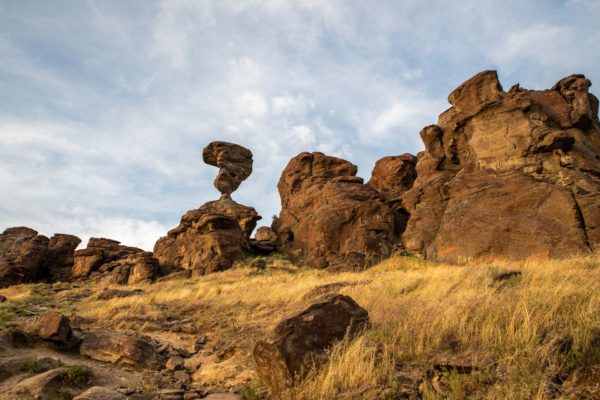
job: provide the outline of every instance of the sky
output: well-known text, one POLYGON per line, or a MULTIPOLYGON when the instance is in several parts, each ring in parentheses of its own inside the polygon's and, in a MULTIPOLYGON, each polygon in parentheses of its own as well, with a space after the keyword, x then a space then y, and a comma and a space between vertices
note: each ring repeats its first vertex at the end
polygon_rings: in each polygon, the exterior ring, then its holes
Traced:
POLYGON ((287 162, 302 151, 320 151, 358 164, 358 175, 368 180, 376 159, 424 149, 418 133, 448 107, 447 94, 459 84, 482 70, 496 69, 505 90, 517 82, 529 89, 547 89, 564 76, 581 72, 600 87, 600 0, 542 0, 464 1, 397 0, 393 1, 311 0, 0 0, 0 231, 12 226, 29 226, 46 235, 69 233, 79 235, 85 245, 90 236, 111 238, 151 251, 156 240, 178 224, 182 214, 220 196, 212 184, 218 170, 201 162, 202 148, 213 140, 233 141, 250 149, 254 155, 254 172, 232 196, 239 203, 255 207, 267 226, 281 207, 276 184, 287 162))

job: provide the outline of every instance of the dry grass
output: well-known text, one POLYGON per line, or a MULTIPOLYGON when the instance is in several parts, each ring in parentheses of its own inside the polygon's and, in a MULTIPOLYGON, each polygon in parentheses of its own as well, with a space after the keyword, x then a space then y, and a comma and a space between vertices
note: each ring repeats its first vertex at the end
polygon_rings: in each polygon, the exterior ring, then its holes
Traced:
MULTIPOLYGON (((425 398, 546 399, 555 396, 561 378, 575 368, 600 362, 600 257, 555 261, 529 261, 480 265, 454 266, 425 262, 409 257, 396 257, 363 272, 331 274, 323 271, 298 268, 279 258, 270 259, 268 268, 260 271, 244 266, 225 272, 197 278, 140 286, 145 292, 138 296, 98 302, 95 296, 100 289, 89 286, 57 293, 54 298, 65 312, 80 315, 83 326, 110 326, 118 329, 155 332, 170 321, 191 320, 200 334, 208 334, 210 343, 216 350, 234 346, 236 351, 228 363, 249 370, 253 369, 251 353, 254 342, 269 332, 283 317, 299 311, 316 298, 316 288, 335 283, 339 291, 350 296, 369 311, 373 327, 354 340, 341 342, 333 349, 328 363, 283 397, 302 399, 367 399, 396 398, 406 388, 420 384, 420 393, 425 398), (435 364, 476 366, 477 370, 469 374, 445 373, 436 378, 432 370, 435 364), (505 270, 520 270, 523 276, 495 284, 492 277, 505 270)), ((203 380, 217 384, 235 381, 234 375, 221 373, 218 377, 202 376, 203 380)), ((250 384, 260 393, 260 382, 250 384)))

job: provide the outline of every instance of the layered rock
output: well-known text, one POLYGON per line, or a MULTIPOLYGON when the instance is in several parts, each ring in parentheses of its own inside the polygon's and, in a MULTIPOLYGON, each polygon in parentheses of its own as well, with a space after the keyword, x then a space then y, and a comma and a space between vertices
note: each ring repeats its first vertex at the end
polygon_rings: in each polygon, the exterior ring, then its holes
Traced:
POLYGON ((229 196, 238 188, 242 181, 249 177, 252 171, 253 160, 251 151, 239 145, 231 143, 219 141, 215 141, 206 146, 203 150, 202 156, 205 163, 219 168, 219 172, 214 182, 215 187, 225 196, 229 196))
POLYGON ((230 195, 252 172, 252 153, 248 149, 235 144, 223 142, 212 142, 202 150, 205 163, 219 167, 219 173, 215 181, 215 185, 222 195, 221 199, 206 203, 197 209, 189 211, 182 216, 180 224, 157 241, 154 248, 154 255, 159 261, 162 273, 167 274, 182 268, 200 275, 225 270, 232 267, 235 262, 243 259, 248 248, 248 240, 260 217, 254 208, 239 204, 232 200, 230 195))
POLYGON ((598 121, 598 100, 587 91, 591 83, 581 75, 574 75, 561 80, 550 90, 535 91, 522 89, 517 85, 507 92, 503 91, 495 71, 484 71, 465 82, 448 96, 452 107, 440 115, 438 124, 427 127, 420 133, 426 148, 416 167, 418 176, 412 188, 402 196, 402 205, 411 216, 402 239, 406 249, 431 259, 452 262, 499 257, 517 259, 531 256, 560 257, 589 253, 600 247, 600 125, 598 121))
POLYGON ((32 229, 24 227, 7 228, 0 236, 0 288, 34 280, 40 275, 45 265, 48 252, 48 247, 49 239, 32 229))
POLYGON ((105 284, 131 285, 141 283, 149 283, 155 280, 159 274, 159 262, 151 252, 139 252, 132 255, 101 265, 96 272, 91 276, 105 284))
POLYGON ((301 313, 286 319, 278 324, 272 338, 258 342, 254 349, 254 357, 259 377, 276 392, 285 387, 290 385, 297 379, 302 379, 310 369, 324 361, 328 349, 337 341, 341 340, 347 335, 351 337, 361 330, 368 327, 369 321, 368 312, 357 304, 352 298, 342 295, 335 295, 323 301, 312 305, 301 313))
POLYGON ((378 192, 363 183, 363 179, 356 176, 357 167, 348 161, 318 153, 308 153, 304 152, 292 159, 284 169, 278 184, 282 207, 280 215, 274 222, 272 227, 278 237, 278 249, 294 259, 319 268, 352 269, 363 268, 379 261, 389 255, 401 232, 397 230, 395 212, 378 192))
POLYGON ((87 277, 93 272, 98 270, 102 265, 116 261, 133 255, 139 253, 143 253, 144 250, 133 247, 121 245, 119 241, 103 238, 89 238, 87 248, 75 251, 74 256, 74 265, 72 271, 72 278, 78 278, 87 277))

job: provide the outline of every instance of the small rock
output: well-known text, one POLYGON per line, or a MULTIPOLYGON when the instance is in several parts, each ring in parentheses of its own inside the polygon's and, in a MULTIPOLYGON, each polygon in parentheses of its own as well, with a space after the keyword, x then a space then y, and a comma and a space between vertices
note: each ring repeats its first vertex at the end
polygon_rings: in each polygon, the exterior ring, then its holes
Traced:
POLYGON ((508 271, 496 275, 493 277, 493 281, 496 282, 501 282, 509 280, 513 278, 521 277, 523 272, 519 271, 508 271))
POLYGON ((127 396, 108 388, 98 386, 94 386, 77 396, 72 399, 75 400, 127 400, 127 396))
POLYGON ((233 393, 212 393, 214 394, 210 394, 206 397, 203 399, 212 400, 243 400, 245 399, 241 396, 233 393))
POLYGON ((173 356, 168 359, 168 360, 166 364, 166 369, 174 371, 178 370, 183 369, 184 365, 184 359, 180 356, 173 356))
POLYGON ((208 338, 206 335, 200 339, 195 340, 194 349, 196 352, 203 348, 203 346, 207 343, 208 339, 208 338))
POLYGON ((2 303, 6 301, 7 299, 5 296, 1 295, 0 296, 0 303, 2 303))
POLYGON ((173 375, 173 377, 179 381, 184 383, 187 384, 191 383, 191 378, 189 374, 187 372, 179 370, 180 371, 176 371, 173 375))

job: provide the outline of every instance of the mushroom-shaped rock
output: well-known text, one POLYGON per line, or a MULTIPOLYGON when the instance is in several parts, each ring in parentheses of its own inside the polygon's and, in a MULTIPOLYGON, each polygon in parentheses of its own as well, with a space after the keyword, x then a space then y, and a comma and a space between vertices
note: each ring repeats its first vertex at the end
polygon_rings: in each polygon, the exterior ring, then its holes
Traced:
POLYGON ((215 187, 220 191, 222 195, 228 196, 236 190, 243 181, 249 177, 252 171, 253 160, 251 151, 239 145, 231 143, 219 141, 211 142, 211 143, 204 148, 202 153, 204 162, 208 164, 219 168, 219 172, 214 182, 215 187))
POLYGON ((301 313, 281 321, 275 329, 273 337, 268 340, 259 341, 254 348, 254 358, 256 363, 258 375, 276 392, 283 388, 292 384, 295 379, 300 379, 307 373, 310 368, 319 364, 325 359, 326 352, 335 342, 343 339, 346 335, 352 336, 368 326, 369 322, 368 312, 357 304, 352 298, 344 295, 335 295, 323 301, 312 305, 301 313))

